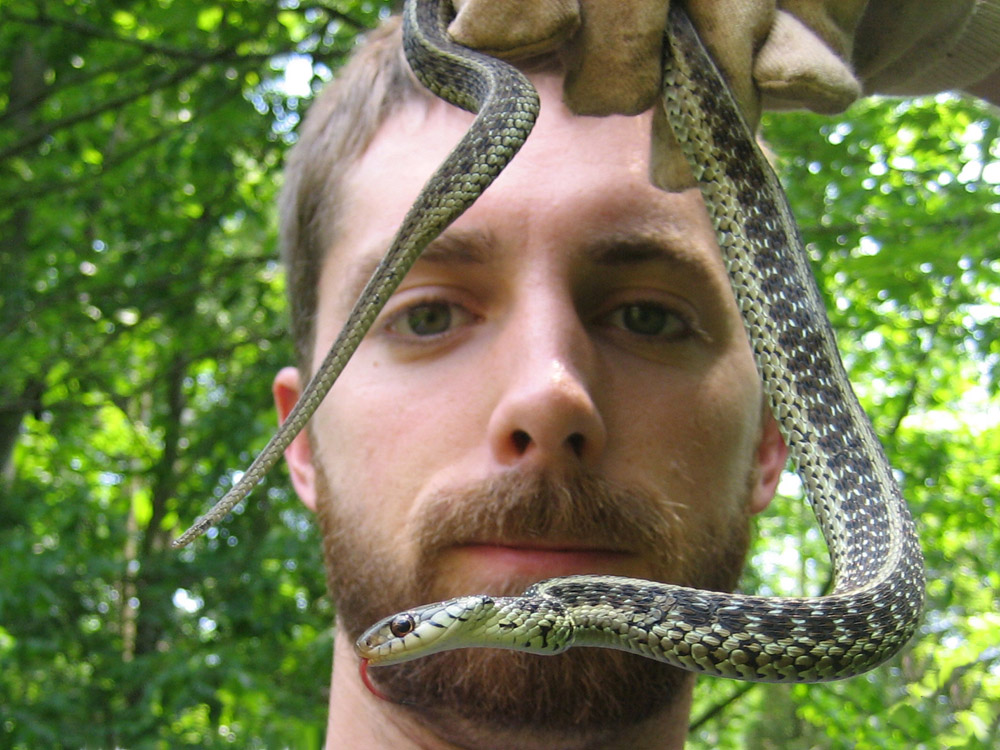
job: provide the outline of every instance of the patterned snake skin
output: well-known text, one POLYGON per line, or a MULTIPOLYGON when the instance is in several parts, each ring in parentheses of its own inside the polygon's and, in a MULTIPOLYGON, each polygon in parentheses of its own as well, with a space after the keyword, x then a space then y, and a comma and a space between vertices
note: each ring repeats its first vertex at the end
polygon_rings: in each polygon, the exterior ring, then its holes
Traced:
MULTIPOLYGON (((671 4, 667 56, 664 64, 663 107, 698 181, 716 231, 765 390, 831 552, 836 579, 831 595, 817 598, 778 598, 716 593, 633 579, 598 576, 575 576, 540 582, 518 597, 468 596, 394 615, 373 626, 356 644, 363 666, 395 663, 454 648, 493 646, 550 655, 578 645, 622 649, 698 672, 754 681, 813 682, 849 677, 876 667, 897 652, 914 633, 922 611, 924 583, 922 558, 912 521, 873 429, 852 391, 784 193, 682 9, 671 4)), ((443 51, 433 70, 451 67, 453 51, 443 51)), ((447 99, 453 77, 443 87, 429 87, 447 99)), ((427 63, 418 59, 410 62, 417 71, 427 63)))
MULTIPOLYGON (((666 114, 702 188, 770 402, 831 551, 836 578, 832 595, 816 598, 769 598, 707 592, 641 580, 577 575, 538 583, 518 598, 464 597, 392 616, 374 626, 358 642, 364 665, 394 663, 448 649, 480 645, 554 654, 576 645, 624 649, 695 671, 757 681, 816 681, 848 677, 875 667, 901 649, 914 632, 923 606, 922 559, 912 522, 872 428, 851 389, 784 194, 682 10, 672 7, 663 99, 666 114)), ((452 44, 445 34, 451 4, 443 0, 408 0, 404 18, 404 45, 412 67, 425 85, 445 100, 479 114, 468 133, 421 192, 334 344, 286 421, 232 490, 173 543, 182 548, 225 516, 274 465, 328 392, 386 301, 427 244, 468 208, 514 156, 534 123, 539 101, 529 82, 512 67, 452 44)))

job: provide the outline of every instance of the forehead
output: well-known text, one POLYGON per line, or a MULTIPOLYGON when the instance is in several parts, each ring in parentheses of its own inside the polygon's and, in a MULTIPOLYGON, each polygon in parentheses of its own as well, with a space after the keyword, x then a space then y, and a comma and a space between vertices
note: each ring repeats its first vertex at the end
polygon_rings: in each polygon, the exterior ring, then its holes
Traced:
MULTIPOLYGON (((679 193, 664 192, 649 183, 651 112, 638 116, 584 117, 573 115, 561 102, 561 79, 554 74, 531 76, 543 102, 538 122, 520 153, 455 227, 498 228, 510 233, 513 226, 524 244, 538 239, 544 228, 564 223, 564 248, 571 249, 574 235, 604 231, 611 238, 615 227, 661 239, 663 243, 695 256, 720 281, 726 275, 702 201, 695 189, 679 193)), ((335 243, 324 264, 324 275, 341 291, 358 292, 391 240, 417 194, 472 124, 474 116, 439 101, 413 100, 402 104, 380 127, 367 150, 345 174, 341 220, 335 243)), ((326 282, 320 288, 333 291, 326 282)))
MULTIPOLYGON (((561 77, 548 73, 531 76, 543 102, 538 120, 525 145, 496 182, 501 186, 513 185, 519 178, 532 180, 547 175, 554 181, 575 167, 602 171, 610 178, 627 178, 648 187, 651 112, 635 116, 586 117, 573 115, 561 101, 561 77)), ((354 188, 364 188, 363 183, 378 175, 392 175, 416 195, 424 182, 458 142, 473 122, 474 116, 438 100, 413 99, 404 103, 382 124, 369 147, 347 173, 347 182, 354 188), (404 171, 398 167, 405 162, 408 168, 404 171)))

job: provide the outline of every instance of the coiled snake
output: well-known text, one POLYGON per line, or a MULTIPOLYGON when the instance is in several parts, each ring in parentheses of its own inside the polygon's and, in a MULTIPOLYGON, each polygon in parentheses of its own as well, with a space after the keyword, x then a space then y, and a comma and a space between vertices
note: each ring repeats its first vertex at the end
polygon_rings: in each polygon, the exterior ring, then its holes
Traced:
MULTIPOLYGON (((873 429, 852 391, 784 194, 730 93, 677 2, 671 3, 662 106, 696 177, 715 228, 766 393, 830 549, 835 575, 832 594, 814 598, 774 598, 710 592, 647 581, 603 576, 575 576, 540 582, 518 597, 466 596, 394 615, 373 626, 357 642, 363 666, 395 663, 454 648, 493 646, 551 655, 579 645, 627 650, 693 671, 753 681, 820 681, 850 677, 875 667, 897 652, 914 633, 924 604, 922 559, 910 516, 873 429)), ((292 414, 234 489, 174 543, 181 547, 223 517, 263 476, 316 408, 384 303, 427 243, 468 207, 514 155, 534 122, 539 101, 529 82, 512 67, 451 43, 445 33, 451 4, 445 0, 408 0, 404 17, 404 43, 411 66, 428 89, 459 106, 479 113, 473 126, 421 193, 343 330, 292 414)))

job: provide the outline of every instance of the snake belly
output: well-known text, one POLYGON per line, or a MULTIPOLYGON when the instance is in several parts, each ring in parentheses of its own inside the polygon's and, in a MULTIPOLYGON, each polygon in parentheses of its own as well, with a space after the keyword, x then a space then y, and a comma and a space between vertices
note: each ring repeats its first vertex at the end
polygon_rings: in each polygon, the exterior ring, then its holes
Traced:
POLYGON ((473 125, 422 189, 404 219, 389 248, 362 292, 337 338, 285 421, 239 480, 224 497, 171 544, 176 548, 184 547, 221 520, 235 505, 241 501, 280 459, 285 449, 305 426, 346 365, 387 301, 428 244, 470 207, 520 149, 534 125, 539 109, 538 95, 529 81, 515 68, 490 57, 458 46, 448 38, 446 30, 452 9, 449 2, 407 2, 402 22, 405 52, 416 75, 429 90, 454 105, 477 114, 473 125))
POLYGON ((663 108, 698 182, 714 226, 769 402, 830 550, 835 575, 831 594, 812 598, 763 597, 703 591, 642 580, 603 576, 571 576, 536 583, 519 597, 466 596, 393 615, 371 627, 355 645, 365 665, 391 664, 454 648, 491 647, 553 655, 574 646, 595 646, 629 651, 699 673, 765 682, 814 682, 845 678, 873 669, 900 650, 915 632, 923 606, 924 578, 922 557, 910 515, 872 426, 852 390, 785 195, 727 87, 678 3, 671 3, 664 65, 663 108))

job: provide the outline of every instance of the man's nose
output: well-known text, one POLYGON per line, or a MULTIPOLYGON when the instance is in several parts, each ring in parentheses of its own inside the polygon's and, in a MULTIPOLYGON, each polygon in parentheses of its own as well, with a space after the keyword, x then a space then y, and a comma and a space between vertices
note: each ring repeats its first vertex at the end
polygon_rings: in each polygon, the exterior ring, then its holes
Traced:
POLYGON ((496 460, 503 465, 533 464, 535 468, 555 468, 569 464, 593 464, 602 453, 606 439, 605 426, 594 399, 594 388, 597 372, 597 356, 587 330, 569 301, 525 305, 519 314, 511 315, 498 342, 499 348, 495 361, 500 369, 494 375, 504 383, 488 426, 490 447, 496 460))

